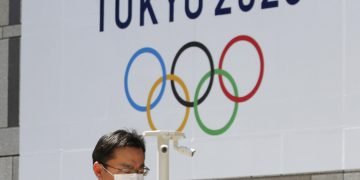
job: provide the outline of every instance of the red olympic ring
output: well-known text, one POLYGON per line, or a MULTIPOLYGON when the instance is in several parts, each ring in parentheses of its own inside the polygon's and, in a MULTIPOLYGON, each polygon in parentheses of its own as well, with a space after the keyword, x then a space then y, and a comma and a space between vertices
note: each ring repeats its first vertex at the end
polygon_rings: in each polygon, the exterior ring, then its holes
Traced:
POLYGON ((226 54, 230 47, 237 42, 242 41, 246 41, 252 44, 256 49, 260 59, 260 68, 259 77, 256 84, 252 90, 247 94, 243 96, 235 96, 230 93, 226 88, 223 81, 222 76, 223 75, 219 75, 219 80, 221 88, 224 93, 228 98, 234 102, 238 102, 238 103, 247 101, 248 100, 253 96, 254 96, 257 91, 258 90, 262 80, 264 72, 264 59, 262 51, 259 45, 254 39, 249 36, 243 35, 241 35, 234 38, 227 44, 222 53, 219 62, 219 69, 222 69, 223 62, 226 54))

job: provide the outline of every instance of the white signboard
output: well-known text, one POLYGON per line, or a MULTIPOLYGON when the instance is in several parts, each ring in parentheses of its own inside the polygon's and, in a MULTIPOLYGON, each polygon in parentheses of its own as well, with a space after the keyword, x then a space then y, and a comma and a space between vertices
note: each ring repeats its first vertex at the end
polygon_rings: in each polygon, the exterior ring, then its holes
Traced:
MULTIPOLYGON (((360 168, 360 87, 359 56, 360 39, 359 10, 360 2, 355 0, 217 0, 138 0, 43 0, 45 1, 23 1, 21 73, 20 179, 93 179, 91 153, 99 137, 104 134, 122 128, 133 128, 140 132, 153 129, 176 130, 182 131, 188 136, 181 144, 195 148, 197 152, 193 158, 186 157, 174 151, 170 151, 170 179, 200 179, 297 173, 360 168)), ((156 179, 156 139, 149 137, 147 141, 146 164, 152 169, 147 179, 156 179)))

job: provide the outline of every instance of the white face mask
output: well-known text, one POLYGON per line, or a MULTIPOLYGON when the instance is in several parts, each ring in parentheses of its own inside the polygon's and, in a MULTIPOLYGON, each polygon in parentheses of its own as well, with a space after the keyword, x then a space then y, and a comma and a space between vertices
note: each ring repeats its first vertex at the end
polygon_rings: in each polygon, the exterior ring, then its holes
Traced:
POLYGON ((114 180, 144 180, 144 176, 141 174, 137 174, 133 173, 135 174, 114 174, 113 177, 114 175, 114 180))
POLYGON ((142 174, 138 174, 134 173, 130 174, 114 174, 109 171, 102 165, 102 168, 108 173, 114 177, 114 180, 144 180, 144 175, 142 174))

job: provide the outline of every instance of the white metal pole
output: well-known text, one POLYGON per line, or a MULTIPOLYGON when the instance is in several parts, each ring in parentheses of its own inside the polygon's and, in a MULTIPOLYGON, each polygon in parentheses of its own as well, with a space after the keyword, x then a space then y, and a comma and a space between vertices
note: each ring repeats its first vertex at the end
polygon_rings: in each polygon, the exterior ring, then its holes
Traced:
POLYGON ((145 136, 156 136, 157 138, 158 158, 157 162, 158 170, 158 180, 169 180, 169 141, 171 140, 173 141, 175 150, 181 153, 190 157, 194 156, 195 150, 195 149, 190 148, 183 146, 179 146, 178 141, 181 138, 185 138, 185 137, 184 133, 175 131, 157 130, 155 131, 147 131, 143 132, 144 137, 145 136))
POLYGON ((158 179, 161 180, 169 180, 169 137, 161 135, 160 134, 157 138, 158 142, 158 179))

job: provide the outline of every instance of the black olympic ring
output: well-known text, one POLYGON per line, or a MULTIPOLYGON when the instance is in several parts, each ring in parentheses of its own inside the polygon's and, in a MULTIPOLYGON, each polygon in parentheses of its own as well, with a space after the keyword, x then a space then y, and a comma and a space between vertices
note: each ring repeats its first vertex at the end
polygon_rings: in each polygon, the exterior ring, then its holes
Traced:
MULTIPOLYGON (((201 104, 206 98, 210 92, 213 82, 215 72, 214 67, 214 63, 210 52, 207 48, 206 46, 201 43, 196 41, 192 41, 182 46, 180 50, 177 53, 173 61, 171 69, 171 75, 176 75, 174 74, 175 70, 175 66, 181 54, 187 49, 192 47, 196 47, 204 51, 206 55, 208 58, 210 65, 210 70, 211 74, 209 83, 207 88, 205 92, 198 101, 198 104, 201 104)), ((175 85, 174 80, 171 80, 171 88, 174 95, 178 102, 187 107, 192 107, 194 106, 194 102, 190 102, 185 100, 182 98, 181 98, 176 89, 175 85)))

